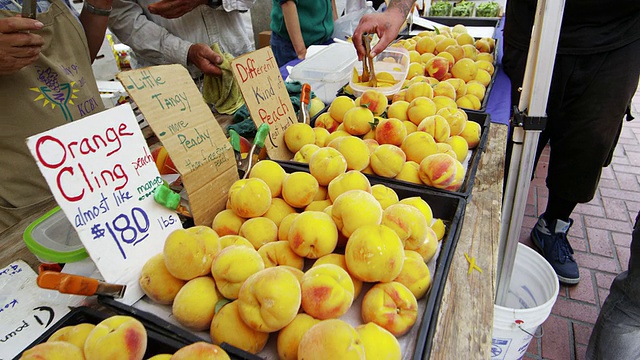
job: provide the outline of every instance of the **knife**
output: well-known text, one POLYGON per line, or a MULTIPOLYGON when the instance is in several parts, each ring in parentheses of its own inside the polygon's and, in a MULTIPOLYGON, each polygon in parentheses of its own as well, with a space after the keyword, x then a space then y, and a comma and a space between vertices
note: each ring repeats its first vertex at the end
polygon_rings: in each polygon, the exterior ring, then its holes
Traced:
POLYGON ((55 290, 59 291, 60 293, 82 295, 88 296, 97 295, 103 295, 115 298, 122 298, 126 290, 126 285, 113 284, 104 282, 96 279, 82 276, 63 273, 55 270, 47 270, 41 267, 37 279, 37 285, 41 288, 55 290))
POLYGON ((37 6, 36 5, 37 0, 25 0, 23 1, 22 10, 22 14, 21 12, 22 17, 27 18, 36 19, 37 6))

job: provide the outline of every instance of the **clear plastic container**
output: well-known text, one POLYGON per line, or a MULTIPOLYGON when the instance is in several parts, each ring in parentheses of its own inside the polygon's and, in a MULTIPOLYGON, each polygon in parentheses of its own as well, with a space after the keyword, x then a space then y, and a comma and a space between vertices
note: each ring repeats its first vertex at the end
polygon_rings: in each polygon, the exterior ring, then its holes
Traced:
POLYGON ((305 83, 309 83, 313 92, 326 104, 331 103, 340 89, 349 82, 353 67, 357 60, 357 55, 353 44, 333 43, 293 67, 289 75, 289 79, 305 83))
MULTIPOLYGON (((386 72, 392 75, 396 83, 391 86, 382 86, 374 87, 366 86, 355 82, 352 75, 349 84, 353 91, 353 95, 357 97, 361 95, 367 90, 374 89, 389 97, 399 92, 406 78, 409 68, 410 58, 408 50, 403 47, 397 46, 390 46, 373 59, 375 73, 379 79, 381 72, 386 72)), ((362 74, 362 62, 356 62, 354 66, 359 76, 362 74)))
POLYGON ((88 254, 85 249, 75 229, 61 210, 60 207, 56 207, 29 225, 23 234, 23 239, 28 249, 43 263, 66 263, 78 261, 87 258, 88 254))

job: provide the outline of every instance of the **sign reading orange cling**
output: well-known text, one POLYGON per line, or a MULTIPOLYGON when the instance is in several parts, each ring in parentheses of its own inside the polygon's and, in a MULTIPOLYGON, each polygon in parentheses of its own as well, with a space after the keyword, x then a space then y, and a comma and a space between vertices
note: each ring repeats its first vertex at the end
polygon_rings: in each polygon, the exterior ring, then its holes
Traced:
POLYGON ((270 128, 269 135, 265 142, 265 147, 270 158, 278 160, 290 160, 293 156, 284 143, 284 132, 286 128, 298 120, 272 51, 270 47, 265 47, 232 60, 232 69, 234 77, 239 86, 252 119, 257 127, 264 123, 268 124, 270 128))

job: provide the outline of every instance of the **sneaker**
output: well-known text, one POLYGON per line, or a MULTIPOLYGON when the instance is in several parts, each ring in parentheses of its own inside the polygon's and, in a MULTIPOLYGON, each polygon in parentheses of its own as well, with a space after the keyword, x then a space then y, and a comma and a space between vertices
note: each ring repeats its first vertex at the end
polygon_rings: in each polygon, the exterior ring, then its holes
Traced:
POLYGON ((578 266, 572 255, 574 252, 567 238, 567 233, 574 221, 570 219, 568 223, 558 219, 548 224, 546 220, 541 216, 532 231, 531 236, 534 244, 541 252, 543 256, 551 265, 555 271, 560 282, 572 285, 578 283, 580 279, 578 266))

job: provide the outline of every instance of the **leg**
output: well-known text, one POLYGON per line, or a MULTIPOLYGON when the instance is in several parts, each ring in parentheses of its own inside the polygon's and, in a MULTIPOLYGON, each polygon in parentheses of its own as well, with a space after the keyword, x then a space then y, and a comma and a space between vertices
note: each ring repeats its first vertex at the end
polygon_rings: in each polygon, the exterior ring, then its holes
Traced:
POLYGON ((291 41, 290 41, 279 36, 273 31, 270 38, 270 45, 279 68, 294 59, 297 59, 297 55, 291 41))

